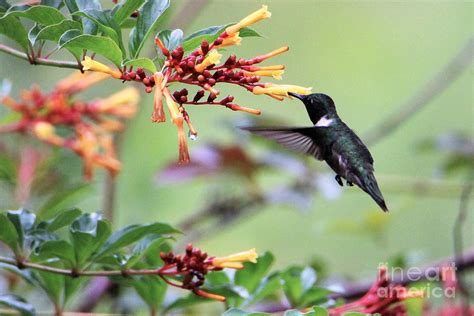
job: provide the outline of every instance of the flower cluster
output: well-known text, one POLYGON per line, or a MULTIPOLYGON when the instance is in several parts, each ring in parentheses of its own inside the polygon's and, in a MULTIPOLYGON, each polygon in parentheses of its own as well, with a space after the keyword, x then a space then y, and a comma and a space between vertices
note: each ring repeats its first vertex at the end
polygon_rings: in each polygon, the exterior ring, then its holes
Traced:
POLYGON ((408 313, 403 301, 410 298, 420 297, 424 296, 424 292, 419 290, 410 290, 401 285, 392 283, 387 274, 387 267, 383 266, 379 268, 377 280, 373 284, 367 293, 359 299, 353 302, 344 305, 329 309, 329 315, 341 315, 347 312, 358 312, 366 314, 377 314, 391 316, 408 316, 408 313))
POLYGON ((114 175, 120 170, 121 164, 116 155, 113 139, 113 134, 124 129, 124 125, 121 120, 131 118, 136 113, 139 96, 138 90, 132 87, 126 88, 104 99, 98 99, 91 102, 85 102, 72 98, 75 94, 108 77, 102 73, 75 73, 58 83, 52 92, 46 94, 40 91, 38 87, 34 87, 27 91, 22 92, 20 101, 16 101, 10 96, 0 97, 0 102, 21 116, 18 120, 10 124, 0 125, 0 133, 10 132, 29 133, 47 144, 70 149, 82 158, 84 162, 84 174, 86 179, 91 180, 94 167, 102 167, 114 175))
POLYGON ((143 69, 139 67, 136 71, 132 69, 114 70, 88 57, 82 62, 83 69, 102 72, 124 81, 137 81, 144 84, 146 92, 150 93, 154 90, 154 110, 151 118, 153 122, 162 122, 166 121, 163 100, 166 102, 172 121, 178 127, 179 163, 188 163, 189 159, 186 136, 184 130, 184 124, 188 125, 190 138, 195 139, 197 134, 185 109, 186 105, 217 105, 226 107, 234 111, 241 111, 259 115, 261 110, 247 108, 234 103, 234 97, 230 95, 220 98, 220 90, 215 86, 221 83, 226 83, 240 86, 256 95, 266 95, 280 101, 289 96, 288 92, 303 94, 309 94, 312 89, 291 85, 282 85, 261 82, 262 77, 269 77, 280 80, 284 71, 285 65, 260 66, 259 64, 285 52, 290 48, 285 46, 268 53, 249 59, 239 58, 235 55, 231 55, 222 63, 222 55, 218 49, 234 45, 240 45, 242 40, 239 34, 241 30, 253 24, 272 16, 265 5, 261 8, 249 15, 236 24, 228 26, 211 44, 204 39, 197 49, 187 54, 182 45, 170 51, 159 38, 155 38, 155 42, 165 57, 164 65, 161 71, 147 75, 143 69), (171 92, 169 86, 175 82, 197 86, 199 90, 190 96, 187 89, 171 92))
POLYGON ((254 249, 231 255, 224 257, 211 257, 206 253, 195 247, 191 244, 188 244, 184 255, 176 255, 172 252, 166 253, 160 253, 160 257, 164 261, 165 265, 158 271, 158 275, 167 283, 172 286, 184 289, 190 290, 197 295, 208 298, 221 301, 225 301, 226 297, 204 291, 200 287, 204 284, 206 274, 211 271, 219 271, 225 268, 238 269, 244 269, 243 262, 249 262, 256 263, 258 256, 254 249), (166 276, 181 276, 181 284, 175 283, 166 278, 166 276))

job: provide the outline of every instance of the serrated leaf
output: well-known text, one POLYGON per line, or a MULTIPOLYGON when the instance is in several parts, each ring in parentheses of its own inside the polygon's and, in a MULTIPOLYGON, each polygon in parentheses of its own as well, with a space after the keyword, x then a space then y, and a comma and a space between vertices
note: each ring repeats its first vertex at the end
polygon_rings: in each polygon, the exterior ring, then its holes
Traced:
POLYGON ((90 10, 85 10, 74 13, 73 15, 82 16, 87 18, 94 22, 98 27, 101 32, 105 35, 109 37, 119 46, 122 51, 122 55, 125 56, 126 53, 123 44, 122 39, 122 35, 120 27, 110 14, 110 11, 104 11, 89 9, 90 10))
POLYGON ((51 240, 43 243, 39 250, 39 255, 44 258, 58 258, 66 261, 69 263, 69 267, 75 267, 75 256, 74 251, 72 245, 68 242, 64 240, 51 240))
POLYGON ((274 257, 271 253, 267 252, 261 256, 257 259, 257 263, 244 263, 244 269, 239 270, 235 273, 234 282, 237 286, 238 285, 245 287, 250 293, 254 292, 264 277, 268 272, 274 260, 274 257))
POLYGON ((117 9, 114 9, 114 14, 113 16, 115 20, 118 24, 122 26, 123 23, 129 18, 131 14, 140 8, 145 2, 145 0, 128 0, 124 2, 124 3, 117 6, 117 9))
MULTIPOLYGON (((89 10, 102 10, 101 5, 99 0, 64 0, 67 7, 71 14, 72 14, 78 11, 89 10)), ((78 18, 74 16, 72 17, 76 19, 82 21, 84 33, 94 35, 97 33, 97 25, 88 19, 84 18, 78 18)))
POLYGON ((154 224, 132 225, 128 226, 120 230, 113 233, 110 237, 100 249, 94 257, 95 261, 101 258, 119 250, 124 247, 129 245, 141 239, 150 234, 169 234, 178 233, 180 231, 167 224, 161 223, 152 223, 154 224))
POLYGON ((74 37, 60 46, 69 49, 85 49, 93 51, 99 55, 103 56, 114 63, 118 67, 120 67, 123 58, 121 49, 112 39, 105 37, 85 34, 74 37))
POLYGON ((6 12, 5 16, 12 16, 23 17, 31 20, 43 25, 50 25, 59 23, 67 18, 57 9, 53 7, 49 6, 39 5, 32 6, 22 5, 17 6, 13 6, 6 12))
POLYGON ((82 266, 91 256, 96 251, 100 248, 111 234, 111 229, 109 223, 101 219, 100 215, 96 213, 89 214, 84 214, 74 221, 70 228, 70 235, 75 254, 75 260, 78 267, 82 266))
POLYGON ((16 254, 18 253, 19 243, 19 237, 14 225, 13 224, 4 213, 0 213, 0 240, 4 243, 16 254))
POLYGON ((155 65, 152 60, 149 59, 144 57, 141 57, 141 58, 130 60, 127 61, 123 63, 123 66, 129 66, 140 67, 150 71, 153 73, 157 72, 157 69, 155 65))
POLYGON ((82 28, 81 24, 78 22, 70 20, 65 20, 57 24, 50 25, 40 29, 37 33, 33 34, 30 30, 29 36, 30 42, 34 45, 36 41, 42 40, 46 40, 51 41, 58 43, 62 35, 69 30, 76 30, 80 31, 82 28))
POLYGON ((22 298, 16 295, 10 294, 3 294, 5 295, 0 295, 0 305, 3 305, 15 310, 19 312, 23 316, 31 316, 35 315, 35 311, 34 307, 25 300, 22 298))
POLYGON ((26 30, 18 18, 13 16, 5 15, 0 19, 0 33, 8 37, 19 44, 25 52, 28 52, 29 41, 28 40, 28 34, 26 30))
POLYGON ((143 47, 145 42, 149 39, 158 25, 160 18, 169 6, 171 2, 168 0, 148 0, 142 7, 139 11, 139 13, 136 26, 131 30, 129 44, 130 55, 134 60, 138 57, 140 52, 143 47))

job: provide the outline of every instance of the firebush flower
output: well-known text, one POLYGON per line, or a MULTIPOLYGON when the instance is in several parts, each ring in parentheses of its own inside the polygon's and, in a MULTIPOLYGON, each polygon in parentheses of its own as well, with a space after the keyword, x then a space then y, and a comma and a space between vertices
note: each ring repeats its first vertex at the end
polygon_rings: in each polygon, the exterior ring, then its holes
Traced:
POLYGON ((383 266, 379 268, 377 280, 373 284, 367 293, 359 299, 353 302, 333 308, 329 309, 329 315, 334 316, 342 315, 349 312, 359 312, 365 314, 377 314, 391 316, 409 316, 408 311, 403 303, 405 299, 423 297, 425 293, 420 290, 412 290, 400 285, 392 283, 387 274, 387 267, 383 266))
POLYGON ((116 70, 86 57, 82 62, 83 69, 104 73, 121 80, 141 82, 145 87, 145 92, 150 93, 154 90, 154 109, 150 119, 157 123, 166 121, 163 104, 165 100, 173 123, 178 127, 179 163, 186 163, 190 161, 183 124, 187 125, 190 138, 195 139, 197 135, 185 107, 191 105, 214 105, 223 106, 234 111, 240 111, 256 115, 261 114, 260 110, 240 106, 234 102, 234 97, 230 95, 221 97, 217 85, 224 83, 239 86, 256 95, 266 95, 280 101, 290 97, 288 93, 293 92, 301 94, 309 94, 312 89, 293 85, 280 85, 260 82, 265 77, 281 80, 284 72, 285 66, 281 64, 276 65, 260 66, 259 64, 288 51, 288 47, 284 46, 268 53, 247 59, 240 58, 232 54, 226 60, 218 49, 242 44, 242 39, 239 35, 241 30, 263 20, 272 17, 266 5, 238 22, 225 28, 212 43, 204 39, 198 48, 191 52, 187 53, 181 45, 171 51, 159 37, 155 37, 155 43, 161 51, 165 58, 164 64, 161 71, 148 75, 143 68, 138 68, 134 72, 133 67, 128 69, 116 70), (186 89, 170 92, 171 84, 178 82, 199 88, 193 95, 186 89))
POLYGON ((47 94, 40 91, 38 87, 34 87, 30 90, 22 92, 20 101, 16 101, 7 95, 0 98, 0 103, 17 113, 20 118, 15 122, 0 126, 0 133, 13 132, 28 133, 43 142, 51 145, 70 149, 83 159, 84 165, 84 177, 89 180, 92 178, 94 166, 106 169, 110 174, 114 175, 121 169, 121 164, 116 155, 113 140, 113 134, 124 129, 122 121, 135 116, 139 95, 137 88, 128 87, 104 99, 99 99, 88 103, 74 99, 74 94, 84 90, 109 76, 101 73, 75 73, 69 77, 59 82, 53 91, 47 94))
POLYGON ((211 299, 221 301, 225 301, 226 297, 204 291, 200 287, 204 285, 206 274, 213 271, 220 271, 224 268, 237 269, 244 269, 243 263, 248 262, 256 263, 258 256, 254 248, 253 249, 224 257, 209 257, 208 254, 195 247, 191 244, 188 244, 184 255, 176 255, 172 252, 166 253, 160 253, 160 258, 164 261, 165 265, 156 272, 166 283, 172 286, 184 289, 190 290, 197 295, 211 299), (176 283, 170 280, 165 276, 181 276, 181 283, 176 283))

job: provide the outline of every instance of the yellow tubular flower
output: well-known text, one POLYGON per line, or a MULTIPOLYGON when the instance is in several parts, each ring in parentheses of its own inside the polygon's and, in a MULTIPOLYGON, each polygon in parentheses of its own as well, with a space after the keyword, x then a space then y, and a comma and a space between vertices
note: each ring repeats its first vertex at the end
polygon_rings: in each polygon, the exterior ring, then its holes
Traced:
POLYGON ((62 138, 55 133, 55 128, 52 124, 45 122, 37 122, 33 127, 33 132, 37 138, 45 142, 46 142, 59 146, 63 146, 65 142, 63 138, 62 138))
POLYGON ((222 43, 220 45, 216 45, 215 48, 221 48, 229 46, 237 45, 241 45, 241 40, 243 39, 239 36, 239 32, 236 33, 229 37, 224 38, 222 43))
POLYGON ((260 76, 273 77, 274 79, 281 80, 284 72, 284 70, 258 70, 252 72, 244 71, 244 75, 248 77, 255 76, 260 76))
POLYGON ((205 69, 211 65, 220 63, 220 62, 222 55, 215 50, 211 50, 203 61, 199 64, 195 66, 195 70, 200 73, 204 71, 205 69))
POLYGON ((288 92, 291 92, 305 95, 311 93, 311 88, 307 88, 298 86, 290 85, 275 85, 267 83, 264 87, 255 87, 252 91, 255 95, 266 94, 276 96, 285 97, 289 97, 288 92))
POLYGON ((163 74, 160 72, 156 72, 154 75, 155 84, 154 103, 154 110, 151 118, 152 122, 165 122, 166 120, 165 114, 163 108, 163 95, 162 86, 161 86, 163 82, 163 74))
POLYGON ((263 61, 281 54, 287 52, 289 49, 288 45, 283 47, 279 48, 264 55, 259 56, 254 59, 257 59, 259 63, 263 61))
POLYGON ((88 72, 84 73, 78 72, 74 72, 69 76, 62 80, 56 85, 56 89, 62 92, 74 93, 82 91, 99 82, 109 77, 108 74, 100 72, 88 72))
POLYGON ((129 118, 135 115, 140 97, 139 93, 137 89, 132 87, 128 87, 124 89, 103 100, 99 100, 96 104, 96 108, 100 111, 106 113, 112 114, 121 117, 129 118))
POLYGON ((91 59, 89 56, 86 56, 84 60, 82 62, 83 70, 87 70, 100 72, 108 74, 113 77, 117 79, 119 79, 122 77, 122 73, 120 71, 111 69, 111 68, 101 63, 91 59))
POLYGON ((268 7, 265 5, 263 5, 262 8, 252 13, 237 23, 226 28, 225 32, 230 36, 238 32, 243 28, 247 27, 260 21, 271 17, 271 12, 268 11, 268 7))
POLYGON ((223 268, 230 268, 239 269, 243 268, 243 263, 248 262, 257 263, 258 254, 256 252, 255 248, 250 249, 250 250, 238 253, 224 257, 219 257, 212 259, 212 265, 216 267, 223 268))

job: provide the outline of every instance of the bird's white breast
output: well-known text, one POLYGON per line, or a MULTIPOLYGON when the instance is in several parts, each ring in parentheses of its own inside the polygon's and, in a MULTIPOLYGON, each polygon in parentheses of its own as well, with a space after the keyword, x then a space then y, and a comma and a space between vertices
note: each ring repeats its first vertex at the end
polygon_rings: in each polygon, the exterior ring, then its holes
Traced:
POLYGON ((333 119, 327 117, 327 115, 325 115, 319 119, 315 125, 317 127, 327 127, 332 125, 333 121, 333 119))

